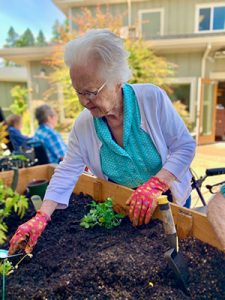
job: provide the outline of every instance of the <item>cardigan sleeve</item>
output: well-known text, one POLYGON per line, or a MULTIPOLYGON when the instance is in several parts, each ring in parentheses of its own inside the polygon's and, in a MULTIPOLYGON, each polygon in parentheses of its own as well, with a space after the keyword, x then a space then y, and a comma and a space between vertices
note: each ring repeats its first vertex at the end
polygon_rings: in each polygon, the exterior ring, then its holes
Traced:
POLYGON ((76 121, 75 123, 69 137, 68 149, 63 161, 59 164, 55 170, 54 174, 51 179, 45 195, 44 200, 52 200, 58 203, 57 209, 67 208, 71 194, 80 176, 84 170, 85 166, 79 144, 79 139, 76 128, 76 121))
POLYGON ((167 146, 168 150, 168 155, 163 167, 169 171, 180 181, 185 174, 187 172, 194 157, 195 153, 196 144, 193 138, 190 134, 186 126, 181 118, 173 106, 171 101, 168 97, 164 90, 158 89, 158 97, 159 101, 158 116, 163 136, 167 146))

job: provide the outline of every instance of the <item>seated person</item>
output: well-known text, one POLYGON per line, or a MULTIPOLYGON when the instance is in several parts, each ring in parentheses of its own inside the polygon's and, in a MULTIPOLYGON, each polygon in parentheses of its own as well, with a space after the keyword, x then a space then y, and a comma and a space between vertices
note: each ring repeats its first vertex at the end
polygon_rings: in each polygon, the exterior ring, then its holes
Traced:
POLYGON ((21 133, 22 125, 22 118, 20 115, 12 114, 13 115, 9 115, 6 119, 6 122, 8 126, 9 137, 15 151, 19 151, 22 148, 29 148, 28 143, 33 139, 30 137, 26 136, 21 133))
POLYGON ((41 141, 43 144, 45 148, 49 161, 49 163, 59 163, 63 158, 65 154, 67 147, 62 138, 60 134, 55 131, 54 129, 57 123, 57 117, 56 113, 53 108, 47 105, 42 105, 36 109, 35 114, 36 119, 38 120, 39 126, 34 136, 35 140, 41 141))

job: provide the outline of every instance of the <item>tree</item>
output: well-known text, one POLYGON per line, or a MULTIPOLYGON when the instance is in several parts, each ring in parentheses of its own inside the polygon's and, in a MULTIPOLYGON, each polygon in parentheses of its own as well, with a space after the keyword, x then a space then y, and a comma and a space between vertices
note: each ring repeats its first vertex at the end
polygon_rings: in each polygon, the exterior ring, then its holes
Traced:
POLYGON ((16 45, 18 47, 30 47, 35 45, 35 41, 34 36, 32 32, 29 28, 27 28, 20 38, 17 40, 16 45))
POLYGON ((36 46, 46 46, 47 44, 44 34, 42 31, 43 30, 40 30, 37 37, 36 42, 36 46))
POLYGON ((13 103, 14 104, 10 105, 10 109, 14 114, 23 115, 27 108, 27 104, 28 92, 27 88, 22 87, 18 85, 17 85, 13 87, 10 92, 13 99, 13 103))
POLYGON ((17 41, 19 37, 19 36, 16 32, 12 26, 9 28, 8 35, 8 36, 6 40, 6 45, 5 43, 4 47, 10 47, 8 48, 15 47, 17 41))

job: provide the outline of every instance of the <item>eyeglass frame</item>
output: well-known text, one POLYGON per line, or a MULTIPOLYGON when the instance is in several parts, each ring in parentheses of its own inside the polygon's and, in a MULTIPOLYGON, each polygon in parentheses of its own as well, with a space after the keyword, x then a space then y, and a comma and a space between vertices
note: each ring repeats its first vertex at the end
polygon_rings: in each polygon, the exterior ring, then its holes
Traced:
POLYGON ((95 91, 92 92, 88 91, 81 93, 83 92, 80 92, 75 89, 76 93, 77 93, 78 97, 81 96, 86 96, 89 100, 93 100, 103 89, 105 86, 107 82, 108 81, 105 81, 100 88, 99 88, 95 91))

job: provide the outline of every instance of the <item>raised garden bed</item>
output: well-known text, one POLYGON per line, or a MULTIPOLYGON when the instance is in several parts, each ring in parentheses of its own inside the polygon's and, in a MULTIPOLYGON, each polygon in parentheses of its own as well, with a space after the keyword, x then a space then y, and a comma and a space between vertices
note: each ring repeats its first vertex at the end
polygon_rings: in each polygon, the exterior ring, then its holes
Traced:
MULTIPOLYGON (((152 221, 149 225, 136 228, 132 227, 128 219, 124 219, 119 227, 109 230, 98 227, 91 229, 83 229, 79 224, 81 219, 88 209, 86 205, 89 201, 88 197, 80 195, 78 200, 72 197, 69 209, 54 212, 52 223, 48 225, 33 253, 35 257, 26 259, 14 273, 7 278, 7 299, 77 299, 103 299, 185 299, 185 295, 178 288, 174 275, 166 265, 163 255, 168 248, 161 224, 157 221, 152 221)), ((180 242, 180 247, 183 254, 187 258, 190 272, 190 285, 191 299, 225 299, 225 255, 215 248, 190 237, 180 242)), ((173 213, 181 235, 201 235, 202 231, 205 236, 200 239, 209 239, 214 246, 220 247, 204 215, 176 207, 172 205, 173 213)), ((125 211, 124 199, 129 195, 130 190, 86 176, 83 176, 76 188, 78 192, 82 190, 98 198, 112 196, 115 202, 115 206, 118 211, 125 211)), ((16 216, 10 219, 10 235, 14 232, 19 223, 23 223, 35 213, 31 205, 24 220, 20 222, 16 216)), ((35 179, 45 179, 41 177, 35 176, 35 179)), ((53 172, 48 170, 45 174, 50 174, 53 172)), ((28 182, 32 178, 27 178, 28 182)))
MULTIPOLYGON (((166 265, 163 254, 168 249, 168 245, 163 232, 162 225, 155 220, 148 225, 137 228, 132 227, 128 219, 124 219, 119 227, 109 230, 99 227, 91 229, 84 229, 79 225, 80 220, 87 211, 88 198, 81 195, 77 197, 72 197, 70 207, 64 211, 57 211, 54 215, 51 223, 42 236, 33 253, 33 258, 25 260, 16 271, 7 278, 7 299, 63 299, 152 299, 185 299, 184 295, 179 289, 173 274, 166 265)), ((181 250, 187 259, 190 271, 190 288, 192 299, 225 299, 225 257, 223 253, 192 238, 181 241, 181 250)), ((10 228, 13 232, 17 225, 18 219, 10 220, 10 228)), ((34 211, 30 209, 25 218, 29 219, 34 211)))

